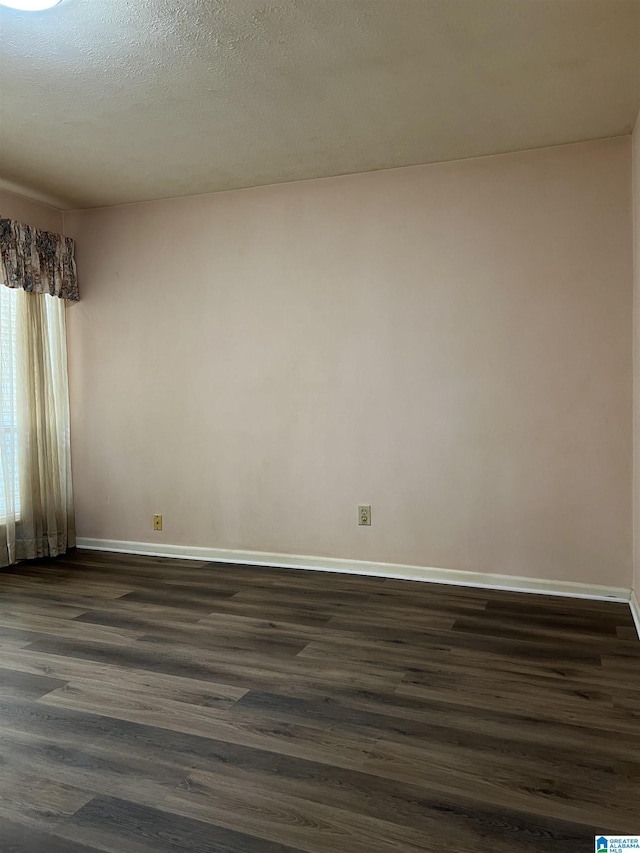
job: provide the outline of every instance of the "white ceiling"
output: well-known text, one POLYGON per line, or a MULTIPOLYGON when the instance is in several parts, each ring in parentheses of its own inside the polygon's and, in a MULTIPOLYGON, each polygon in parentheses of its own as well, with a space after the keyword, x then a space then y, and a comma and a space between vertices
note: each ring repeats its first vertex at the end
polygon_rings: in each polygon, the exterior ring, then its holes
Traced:
POLYGON ((35 14, 0 8, 0 178, 57 198, 63 207, 99 206, 490 154, 629 133, 638 111, 640 90, 640 0, 64 0, 58 8, 35 14))

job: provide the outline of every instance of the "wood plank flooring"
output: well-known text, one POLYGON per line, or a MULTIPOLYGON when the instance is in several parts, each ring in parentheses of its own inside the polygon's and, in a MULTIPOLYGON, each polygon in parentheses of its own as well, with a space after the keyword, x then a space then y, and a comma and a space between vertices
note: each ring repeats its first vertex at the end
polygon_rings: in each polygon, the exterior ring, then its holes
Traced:
POLYGON ((63 559, 25 563, 0 573, 0 853, 295 853, 402 853, 440 850, 454 853, 592 852, 594 834, 640 834, 640 647, 627 605, 348 576, 77 551, 63 559))

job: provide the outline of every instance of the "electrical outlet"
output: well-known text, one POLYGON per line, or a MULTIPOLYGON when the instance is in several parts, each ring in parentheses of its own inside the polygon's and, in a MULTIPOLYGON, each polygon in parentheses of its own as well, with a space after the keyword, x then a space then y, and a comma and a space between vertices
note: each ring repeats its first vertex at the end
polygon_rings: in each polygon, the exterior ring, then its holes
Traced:
POLYGON ((358 505, 358 524, 362 526, 371 526, 371 505, 358 505))
POLYGON ((163 527, 163 518, 161 514, 153 514, 153 529, 156 531, 162 531, 163 527))

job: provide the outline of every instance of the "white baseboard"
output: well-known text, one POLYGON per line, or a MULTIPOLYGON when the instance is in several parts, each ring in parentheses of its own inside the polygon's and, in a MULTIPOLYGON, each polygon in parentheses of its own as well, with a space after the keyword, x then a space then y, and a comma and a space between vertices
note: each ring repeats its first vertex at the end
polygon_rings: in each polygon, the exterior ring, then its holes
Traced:
POLYGON ((630 602, 630 589, 555 580, 544 580, 439 568, 380 563, 322 557, 316 557, 274 553, 134 542, 88 538, 77 538, 77 548, 85 549, 214 562, 344 573, 472 587, 591 599, 630 602))
POLYGON ((634 591, 631 591, 630 600, 630 606, 632 615, 638 636, 640 640, 640 604, 636 595, 634 591))

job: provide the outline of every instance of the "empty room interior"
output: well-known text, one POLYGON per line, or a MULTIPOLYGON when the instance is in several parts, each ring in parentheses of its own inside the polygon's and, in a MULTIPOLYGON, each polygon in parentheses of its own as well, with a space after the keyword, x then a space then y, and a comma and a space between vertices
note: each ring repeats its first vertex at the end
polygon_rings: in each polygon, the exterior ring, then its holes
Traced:
POLYGON ((640 0, 0 0, 0 853, 574 853, 640 851, 640 0))

